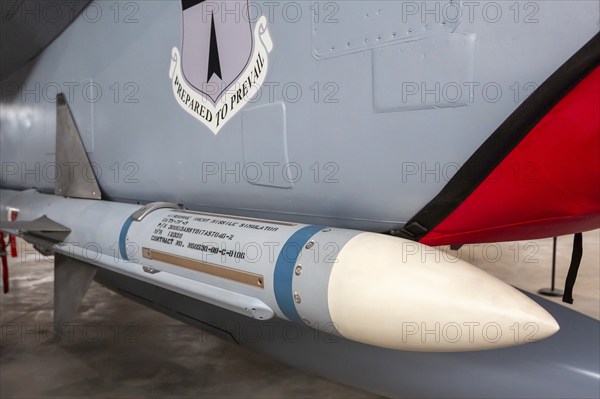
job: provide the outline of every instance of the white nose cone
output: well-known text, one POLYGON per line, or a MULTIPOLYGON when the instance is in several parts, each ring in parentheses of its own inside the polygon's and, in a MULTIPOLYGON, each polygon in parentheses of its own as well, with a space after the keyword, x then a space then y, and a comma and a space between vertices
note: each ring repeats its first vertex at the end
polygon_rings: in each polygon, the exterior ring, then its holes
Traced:
POLYGON ((371 233, 362 233, 350 240, 340 252, 330 275, 328 297, 330 316, 342 336, 356 341, 393 349, 419 351, 467 351, 502 348, 540 340, 557 332, 559 327, 554 318, 539 305, 517 290, 472 265, 452 257, 437 250, 412 241, 371 233))

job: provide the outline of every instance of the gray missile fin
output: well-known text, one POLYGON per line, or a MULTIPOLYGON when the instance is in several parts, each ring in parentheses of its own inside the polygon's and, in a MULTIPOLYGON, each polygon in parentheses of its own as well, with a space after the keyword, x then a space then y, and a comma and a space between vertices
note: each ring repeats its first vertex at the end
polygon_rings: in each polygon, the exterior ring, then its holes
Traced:
POLYGON ((55 185, 55 194, 67 197, 90 199, 101 199, 101 192, 93 169, 91 165, 76 124, 66 99, 63 93, 58 93, 56 103, 57 114, 56 119, 56 165, 59 171, 55 185))
POLYGON ((54 322, 59 334, 61 334, 61 328, 75 317, 81 302, 91 283, 96 273, 97 268, 87 263, 56 252, 55 257, 54 290, 54 322))
POLYGON ((0 229, 15 233, 15 235, 21 236, 29 242, 28 237, 37 237, 37 239, 45 241, 48 244, 52 244, 63 241, 71 231, 69 228, 51 219, 44 215, 32 221, 0 221, 0 229))

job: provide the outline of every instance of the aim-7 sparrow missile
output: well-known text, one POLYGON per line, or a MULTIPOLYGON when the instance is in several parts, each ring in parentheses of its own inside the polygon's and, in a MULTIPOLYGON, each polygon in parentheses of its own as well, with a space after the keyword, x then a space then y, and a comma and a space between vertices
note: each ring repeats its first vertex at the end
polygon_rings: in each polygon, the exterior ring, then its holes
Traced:
POLYGON ((168 203, 153 203, 145 206, 94 200, 72 199, 38 193, 32 190, 21 192, 1 190, 2 210, 8 207, 20 209, 20 221, 31 221, 30 225, 3 223, 3 229, 14 230, 31 241, 52 246, 53 251, 104 268, 261 320, 277 317, 305 324, 317 329, 363 343, 386 348, 416 351, 469 351, 507 347, 540 340, 554 334, 559 328, 553 317, 533 301, 515 289, 470 264, 415 242, 385 235, 345 229, 189 211, 168 203), (70 233, 61 242, 50 238, 49 231, 35 230, 35 220, 45 216, 59 225, 68 227, 70 233))

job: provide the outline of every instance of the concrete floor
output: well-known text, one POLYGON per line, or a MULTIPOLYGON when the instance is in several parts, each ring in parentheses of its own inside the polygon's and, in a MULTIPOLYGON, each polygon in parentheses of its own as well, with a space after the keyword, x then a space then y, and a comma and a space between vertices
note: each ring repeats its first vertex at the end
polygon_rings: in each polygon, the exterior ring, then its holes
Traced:
MULTIPOLYGON (((373 398, 377 396, 331 382, 256 354, 148 309, 93 283, 84 299, 79 317, 66 332, 66 336, 59 342, 52 337, 53 264, 26 245, 18 258, 10 259, 11 293, 0 297, 0 397, 5 398, 95 397, 132 398, 162 397, 199 398, 373 398)), ((550 285, 552 239, 537 241, 465 246, 458 251, 444 250, 471 262, 517 287, 532 291, 550 285)), ((584 254, 575 290, 575 309, 596 318, 600 319, 600 230, 584 234, 584 254)), ((557 257, 557 288, 563 286, 570 258, 572 237, 559 237, 557 257)))
MULTIPOLYGON (((466 245, 458 251, 451 251, 447 246, 442 249, 455 256, 472 263, 509 284, 526 291, 536 293, 541 288, 551 288, 552 253, 553 239, 549 239, 489 244, 466 245)), ((596 319, 600 320, 600 230, 594 230, 583 234, 583 255, 576 282, 573 292, 574 303, 570 305, 562 302, 562 297, 545 297, 555 302, 574 309, 596 319)), ((571 259, 572 252, 573 236, 562 236, 557 239, 556 274, 555 288, 563 290, 571 259)))

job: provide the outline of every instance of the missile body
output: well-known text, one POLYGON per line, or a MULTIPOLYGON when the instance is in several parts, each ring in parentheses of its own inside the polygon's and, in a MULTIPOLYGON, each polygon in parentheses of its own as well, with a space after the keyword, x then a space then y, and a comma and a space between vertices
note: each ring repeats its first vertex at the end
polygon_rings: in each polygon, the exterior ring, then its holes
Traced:
POLYGON ((34 220, 43 215, 70 228, 71 232, 64 242, 53 244, 53 250, 259 320, 266 320, 276 316, 363 343, 386 348, 419 351, 466 351, 501 348, 540 340, 557 332, 558 324, 541 306, 510 286, 465 262, 418 243, 389 236, 361 231, 189 211, 162 203, 143 206, 103 201, 70 199, 28 191, 18 192, 2 190, 2 217, 7 206, 20 209, 22 220, 34 220))

